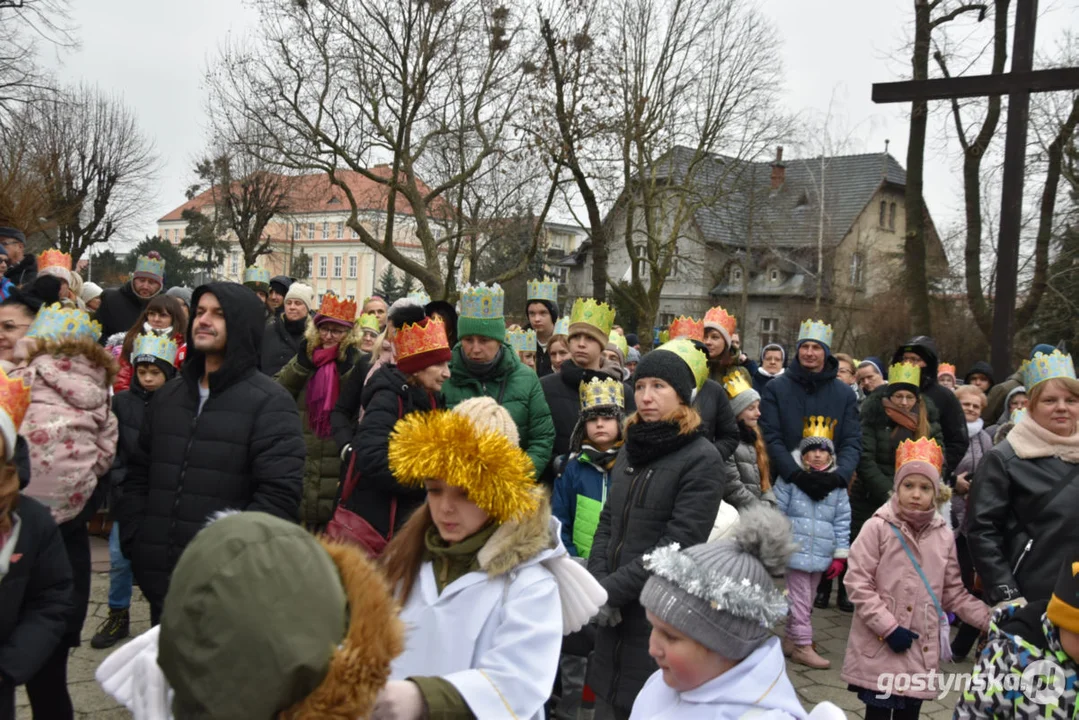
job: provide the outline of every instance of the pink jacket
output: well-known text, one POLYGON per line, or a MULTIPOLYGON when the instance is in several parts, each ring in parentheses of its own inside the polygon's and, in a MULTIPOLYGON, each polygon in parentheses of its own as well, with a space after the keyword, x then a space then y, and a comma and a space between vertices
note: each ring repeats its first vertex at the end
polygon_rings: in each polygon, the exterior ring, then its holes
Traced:
MULTIPOLYGON (((926 673, 940 668, 939 622, 933 602, 922 581, 891 527, 898 527, 921 566, 944 610, 954 613, 970 624, 982 629, 988 628, 990 608, 966 591, 961 580, 953 533, 939 513, 919 535, 898 516, 890 501, 878 509, 862 528, 851 548, 845 582, 849 598, 856 608, 849 635, 841 678, 857 686, 872 690, 880 688, 878 677, 884 673, 926 673), (883 639, 899 626, 906 627, 920 636, 906 652, 896 654, 883 639)), ((938 689, 900 693, 914 698, 929 699, 940 693, 938 689)))
POLYGON ((16 347, 15 358, 19 364, 12 374, 31 383, 31 402, 19 432, 28 442, 31 466, 31 481, 25 492, 50 508, 56 523, 62 523, 79 515, 95 489, 98 479, 110 469, 115 454, 119 425, 110 407, 108 381, 108 352, 94 343, 82 353, 78 353, 81 343, 64 343, 63 354, 52 355, 34 338, 23 338, 16 347))

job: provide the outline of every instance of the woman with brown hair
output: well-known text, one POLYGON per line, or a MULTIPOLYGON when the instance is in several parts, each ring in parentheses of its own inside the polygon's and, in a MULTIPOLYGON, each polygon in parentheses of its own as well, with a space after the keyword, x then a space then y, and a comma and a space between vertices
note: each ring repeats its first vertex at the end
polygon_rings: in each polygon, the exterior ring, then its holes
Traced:
POLYGON ((171 296, 160 294, 150 299, 134 324, 124 335, 116 334, 106 340, 105 346, 118 360, 120 368, 113 385, 114 392, 118 393, 129 389, 133 370, 130 360, 135 341, 140 334, 149 334, 170 336, 176 343, 178 350, 174 366, 179 369, 186 351, 187 316, 182 304, 179 300, 171 296))

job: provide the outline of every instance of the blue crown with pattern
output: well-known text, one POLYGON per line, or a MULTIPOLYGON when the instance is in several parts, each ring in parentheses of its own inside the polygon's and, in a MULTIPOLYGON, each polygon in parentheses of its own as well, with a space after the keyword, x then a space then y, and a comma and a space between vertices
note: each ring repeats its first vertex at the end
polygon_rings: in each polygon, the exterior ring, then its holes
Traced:
POLYGON ((804 341, 813 341, 830 348, 834 338, 834 331, 831 325, 822 322, 824 321, 807 319, 801 323, 797 340, 800 343, 804 341))
POLYGON ((414 301, 419 305, 424 307, 432 301, 428 293, 425 290, 421 289, 408 293, 407 298, 414 301))
POLYGON ((271 278, 270 271, 267 269, 255 266, 245 268, 243 279, 243 284, 252 283, 263 284, 268 286, 271 278))
POLYGON ((102 334, 102 325, 91 319, 86 312, 76 308, 63 307, 59 302, 41 308, 27 332, 26 336, 55 341, 88 339, 96 343, 102 334))
POLYGON ((557 306, 558 298, 558 282, 550 278, 542 280, 530 280, 527 284, 527 301, 539 300, 549 302, 557 306))
POLYGON ((133 277, 142 277, 160 280, 164 277, 166 262, 157 252, 152 252, 148 255, 144 256, 139 256, 137 259, 133 277))
POLYGON ((484 282, 478 285, 466 287, 461 299, 461 317, 485 320, 504 319, 504 303, 505 295, 503 290, 496 282, 489 287, 484 282))
POLYGON ((518 352, 536 352, 537 348, 536 334, 532 329, 524 330, 513 330, 507 331, 507 339, 514 350, 518 352))
POLYGON ((132 363, 151 362, 155 359, 161 360, 175 367, 175 360, 178 349, 176 342, 167 335, 159 335, 152 333, 138 335, 133 343, 132 356, 132 363))
POLYGON ((1024 361, 1019 370, 1024 385, 1029 392, 1037 384, 1055 378, 1065 378, 1076 379, 1076 373, 1072 357, 1058 349, 1047 355, 1040 352, 1036 353, 1030 360, 1024 361))
POLYGON ((555 323, 553 335, 557 335, 568 336, 569 330, 569 320, 568 316, 563 316, 555 323))
POLYGON ((1009 421, 1014 425, 1019 423, 1023 418, 1027 416, 1027 408, 1017 408, 1012 410, 1009 417, 1009 421))

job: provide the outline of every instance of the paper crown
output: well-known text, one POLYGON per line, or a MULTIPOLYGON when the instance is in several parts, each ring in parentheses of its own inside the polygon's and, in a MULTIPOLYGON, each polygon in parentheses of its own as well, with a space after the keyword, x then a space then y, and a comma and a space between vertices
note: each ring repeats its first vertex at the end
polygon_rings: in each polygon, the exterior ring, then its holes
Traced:
MULTIPOLYGON (((164 259, 158 253, 154 252, 148 255, 138 257, 136 263, 134 274, 135 277, 151 277, 159 280, 164 277, 166 264, 164 259)), ((267 272, 267 283, 269 276, 267 272)))
POLYGON ((803 438, 810 437, 818 437, 830 440, 834 440, 834 432, 838 422, 837 420, 822 416, 810 416, 803 419, 803 438))
POLYGON ((696 320, 687 316, 680 316, 673 321, 669 328, 669 336, 671 339, 686 338, 693 340, 704 341, 704 320, 696 320))
POLYGON ((1027 408, 1017 408, 1012 411, 1010 415, 1009 420, 1013 425, 1019 423, 1027 414, 1027 408))
POLYGON ((569 321, 571 326, 580 322, 595 327, 605 336, 609 336, 614 325, 615 311, 612 307, 605 303, 600 303, 591 298, 578 298, 574 303, 571 310, 569 321))
POLYGON ((143 359, 149 357, 156 358, 175 366, 175 360, 177 355, 178 347, 175 341, 167 335, 159 335, 148 333, 137 336, 133 344, 131 357, 133 363, 139 362, 143 359))
POLYGON ((682 359, 689 367, 694 377, 697 391, 703 386, 708 376, 707 356, 690 340, 683 338, 667 341, 656 350, 672 352, 682 359))
POLYGON ((921 378, 921 368, 911 363, 898 363, 890 366, 888 372, 888 384, 907 384, 919 389, 921 378))
POLYGON ((722 382, 729 398, 733 399, 742 393, 753 389, 743 373, 736 369, 731 372, 724 377, 722 382))
POLYGON ((710 308, 706 313, 703 322, 705 328, 712 327, 725 330, 728 336, 733 335, 736 329, 736 318, 728 313, 724 308, 718 306, 710 308))
POLYGON ((553 334, 556 335, 568 336, 569 328, 569 317, 562 316, 555 324, 553 334))
POLYGON ((430 295, 423 288, 410 292, 406 297, 411 300, 415 301, 418 305, 425 306, 431 302, 430 295))
POLYGON ((628 342, 624 336, 616 332, 613 331, 609 334, 608 343, 618 348, 624 358, 628 357, 628 348, 629 350, 628 342))
POLYGON ((1023 362, 1019 370, 1024 385, 1029 392, 1036 384, 1055 378, 1067 378, 1076 379, 1076 373, 1072 358, 1069 354, 1062 353, 1058 348, 1050 354, 1036 353, 1032 359, 1023 362))
POLYGON ((243 276, 243 284, 254 283, 269 285, 271 276, 269 270, 261 267, 253 266, 245 269, 243 276))
POLYGON ((540 300, 549 302, 557 306, 558 300, 558 282, 550 278, 542 280, 530 280, 527 284, 527 301, 540 300))
POLYGON ((461 317, 491 320, 496 319, 501 320, 504 316, 504 305, 505 295, 503 289, 496 283, 488 287, 484 282, 478 285, 466 287, 461 298, 461 317))
POLYGON ((49 306, 41 308, 27 332, 27 336, 50 340, 74 340, 89 339, 95 342, 100 338, 102 330, 101 324, 91 319, 87 313, 76 308, 66 308, 57 302, 49 306))
POLYGON ((801 323, 797 340, 798 342, 807 341, 812 341, 817 342, 830 348, 834 338, 834 332, 832 326, 821 321, 816 321, 808 319, 801 323))
POLYGON ((581 382, 579 386, 580 403, 582 411, 594 408, 616 406, 624 409, 624 388, 622 383, 612 378, 604 378, 594 377, 588 382, 581 382))
POLYGON ((898 444, 895 455, 896 470, 908 463, 917 461, 926 462, 934 466, 939 474, 942 470, 944 462, 943 451, 934 439, 920 438, 916 441, 905 440, 898 444))
POLYGON ((514 350, 518 352, 536 352, 537 346, 536 335, 534 331, 530 329, 526 330, 513 330, 507 331, 507 339, 514 350))
POLYGON ((56 249, 49 249, 39 254, 37 262, 39 271, 45 270, 49 268, 60 268, 64 270, 71 271, 72 267, 72 258, 70 254, 62 252, 56 249))
POLYGON ((940 363, 938 370, 938 377, 942 375, 950 375, 956 377, 957 370, 955 365, 947 363, 940 363))
POLYGON ((357 323, 361 331, 373 331, 376 335, 382 332, 377 316, 372 313, 367 313, 360 316, 357 323))
POLYGON ((398 365, 407 358, 439 349, 450 349, 444 322, 436 318, 429 318, 425 324, 404 324, 395 334, 393 340, 398 365))
POLYGON ((350 324, 354 324, 357 314, 357 305, 354 299, 350 297, 343 299, 339 299, 332 293, 327 293, 323 298, 317 314, 319 316, 336 320, 350 324))
POLYGON ((14 431, 12 435, 16 434, 27 411, 30 401, 30 386, 21 378, 10 378, 0 367, 0 409, 12 423, 14 431))

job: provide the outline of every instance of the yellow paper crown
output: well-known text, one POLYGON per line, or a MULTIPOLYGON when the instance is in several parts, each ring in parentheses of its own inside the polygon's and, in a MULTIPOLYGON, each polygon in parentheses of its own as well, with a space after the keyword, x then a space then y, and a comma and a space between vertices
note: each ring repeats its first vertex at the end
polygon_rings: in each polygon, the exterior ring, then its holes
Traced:
POLYGON ((942 470, 944 463, 943 451, 934 439, 920 438, 916 441, 905 440, 898 444, 895 456, 896 470, 908 463, 916 461, 926 462, 934 466, 939 474, 942 470))
POLYGON ((679 338, 667 342, 660 346, 656 351, 666 351, 674 353, 686 363, 694 376, 697 390, 702 388, 708 376, 707 356, 691 341, 685 338, 679 338))
POLYGON ((350 297, 340 300, 333 293, 327 293, 324 297, 317 313, 320 316, 330 318, 351 324, 354 323, 357 312, 357 305, 354 299, 350 297))
MULTIPOLYGON (((11 421, 14 431, 11 435, 16 435, 30 404, 30 386, 21 378, 10 378, 0 367, 0 411, 11 421)), ((9 454, 12 449, 8 449, 9 454)))
POLYGON ((588 382, 581 382, 579 386, 579 393, 582 410, 600 407, 616 406, 624 409, 624 388, 622 383, 612 378, 602 378, 594 377, 588 382))
POLYGON ((680 316, 673 321, 669 328, 669 336, 671 339, 686 338, 693 340, 704 341, 704 320, 696 320, 687 316, 680 316))
POLYGON ((57 249, 49 249, 39 254, 38 259, 38 266, 39 272, 48 268, 60 268, 69 271, 72 269, 72 258, 70 254, 64 253, 57 249))
POLYGON ((822 416, 810 416, 803 419, 803 438, 810 437, 817 437, 824 438, 828 440, 834 440, 834 432, 838 422, 837 420, 822 416))
POLYGON ((733 399, 740 394, 753 389, 751 385, 746 379, 744 373, 738 370, 733 370, 723 378, 723 384, 729 398, 733 399))
POLYGON ((587 324, 599 329, 605 336, 609 336, 613 328, 615 317, 615 310, 605 303, 600 303, 591 298, 578 298, 574 303, 570 316, 570 325, 581 323, 587 324))
POLYGON ((402 360, 423 353, 440 349, 449 349, 448 339, 445 326, 442 320, 435 318, 429 318, 426 323, 410 324, 406 323, 394 335, 393 342, 398 363, 402 360))
POLYGON ((891 364, 888 373, 888 381, 890 385, 899 384, 907 384, 916 388, 920 388, 920 382, 921 368, 911 363, 904 363, 891 364))
POLYGON ((380 334, 382 331, 377 316, 372 313, 365 313, 359 317, 357 323, 361 331, 371 330, 376 334, 380 334))
POLYGON ((609 336, 608 342, 618 348, 624 358, 628 357, 628 350, 629 348, 628 343, 624 336, 616 332, 612 331, 609 336))

